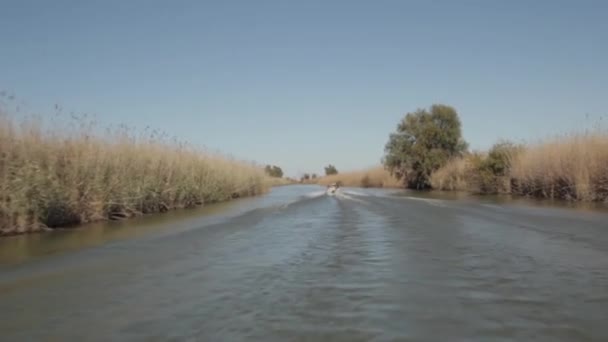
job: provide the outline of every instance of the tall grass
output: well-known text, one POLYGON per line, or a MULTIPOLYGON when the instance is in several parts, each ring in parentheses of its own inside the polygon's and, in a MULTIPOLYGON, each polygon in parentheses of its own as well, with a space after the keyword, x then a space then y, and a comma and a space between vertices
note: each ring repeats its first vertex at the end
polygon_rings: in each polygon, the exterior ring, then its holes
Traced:
POLYGON ((380 166, 368 169, 341 173, 323 177, 317 179, 318 184, 327 185, 333 183, 340 182, 342 186, 361 187, 402 187, 403 183, 390 175, 390 173, 380 166))
POLYGON ((162 212, 178 208, 187 208, 237 197, 254 195, 265 191, 267 185, 263 170, 258 166, 200 150, 184 143, 169 139, 156 132, 150 132, 142 136, 123 128, 108 131, 104 134, 96 134, 96 129, 85 124, 77 125, 73 129, 50 127, 40 120, 16 120, 14 116, 0 112, 0 235, 30 232, 100 220, 125 218, 147 213, 162 212))
POLYGON ((505 150, 500 158, 492 157, 491 151, 486 154, 470 154, 460 159, 453 160, 433 174, 431 179, 433 188, 444 190, 463 190, 481 193, 506 193, 534 197, 586 201, 608 201, 608 133, 600 131, 576 134, 550 140, 537 144, 505 150), (503 168, 496 168, 496 161, 491 159, 499 159, 503 168))
POLYGON ((450 191, 462 191, 469 190, 471 185, 469 183, 469 174, 472 169, 472 162, 475 155, 467 155, 467 156, 450 160, 446 165, 432 174, 430 179, 432 188, 434 189, 450 191))
POLYGON ((281 178, 275 177, 266 177, 266 183, 268 187, 276 187, 290 185, 295 184, 298 182, 295 180, 290 178, 286 178, 282 177, 281 178))
POLYGON ((510 172, 513 193, 539 197, 558 198, 587 201, 608 201, 608 134, 596 132, 588 134, 576 134, 529 147, 514 159, 510 172))

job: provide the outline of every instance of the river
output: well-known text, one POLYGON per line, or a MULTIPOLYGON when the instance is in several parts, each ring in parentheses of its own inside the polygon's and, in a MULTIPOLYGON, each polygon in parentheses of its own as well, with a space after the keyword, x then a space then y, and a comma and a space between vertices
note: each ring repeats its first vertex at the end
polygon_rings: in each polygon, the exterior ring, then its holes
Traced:
POLYGON ((321 187, 300 185, 275 188, 267 195, 194 210, 186 210, 121 222, 102 223, 79 229, 27 236, 8 237, 0 240, 0 341, 112 341, 116 340, 155 341, 471 341, 608 341, 608 216, 606 212, 467 197, 455 199, 390 190, 344 189, 337 196, 326 196, 321 187))

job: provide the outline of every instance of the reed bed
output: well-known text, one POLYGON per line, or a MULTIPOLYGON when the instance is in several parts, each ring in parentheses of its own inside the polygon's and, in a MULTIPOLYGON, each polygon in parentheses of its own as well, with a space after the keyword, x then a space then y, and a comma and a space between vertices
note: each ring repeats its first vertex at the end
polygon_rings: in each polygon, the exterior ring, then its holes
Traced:
POLYGON ((102 132, 86 120, 53 126, 40 119, 18 119, 4 112, 0 112, 0 235, 34 232, 59 227, 66 227, 99 220, 121 219, 149 213, 163 212, 179 208, 188 208, 244 196, 251 196, 264 192, 268 185, 262 168, 255 164, 240 161, 215 153, 208 152, 167 137, 160 133, 148 130, 138 134, 123 126, 102 132))
POLYGON ((342 186, 357 187, 397 188, 403 186, 403 183, 395 178, 386 170, 383 167, 379 166, 364 170, 345 172, 334 175, 326 176, 317 179, 317 184, 326 185, 339 182, 342 186))
POLYGON ((513 160, 509 174, 512 185, 512 192, 519 195, 587 201, 608 201, 608 134, 598 132, 589 134, 575 134, 528 147, 525 152, 520 154, 513 160))
POLYGON ((452 160, 432 175, 431 180, 433 188, 441 190, 462 190, 480 193, 503 193, 533 197, 582 201, 608 201, 608 134, 604 131, 596 131, 562 136, 539 143, 506 150, 498 159, 502 168, 495 168, 496 160, 492 160, 491 153, 479 154, 469 154, 462 158, 452 160))

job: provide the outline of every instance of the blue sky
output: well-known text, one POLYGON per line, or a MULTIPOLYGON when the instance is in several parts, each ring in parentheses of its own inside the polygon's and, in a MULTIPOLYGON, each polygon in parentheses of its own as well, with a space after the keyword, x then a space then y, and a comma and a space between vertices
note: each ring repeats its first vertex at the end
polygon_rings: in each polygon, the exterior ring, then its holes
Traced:
POLYGON ((435 103, 451 104, 460 112, 465 139, 476 149, 486 148, 500 138, 531 141, 586 127, 607 115, 608 71, 608 2, 604 1, 156 1, 130 1, 0 0, 0 88, 15 94, 31 112, 51 113, 55 102, 72 111, 93 113, 103 122, 155 127, 196 144, 220 150, 239 158, 280 165, 290 175, 322 171, 325 164, 334 163, 340 171, 378 164, 389 134, 406 112, 435 103))

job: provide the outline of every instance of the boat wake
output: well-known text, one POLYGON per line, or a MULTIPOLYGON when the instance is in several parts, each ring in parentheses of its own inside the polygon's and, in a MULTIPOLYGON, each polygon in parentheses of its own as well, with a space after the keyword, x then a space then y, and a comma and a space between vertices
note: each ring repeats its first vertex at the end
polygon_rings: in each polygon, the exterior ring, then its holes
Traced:
POLYGON ((327 191, 322 190, 318 190, 320 191, 316 191, 303 195, 304 198, 314 198, 323 196, 326 192, 327 191))

